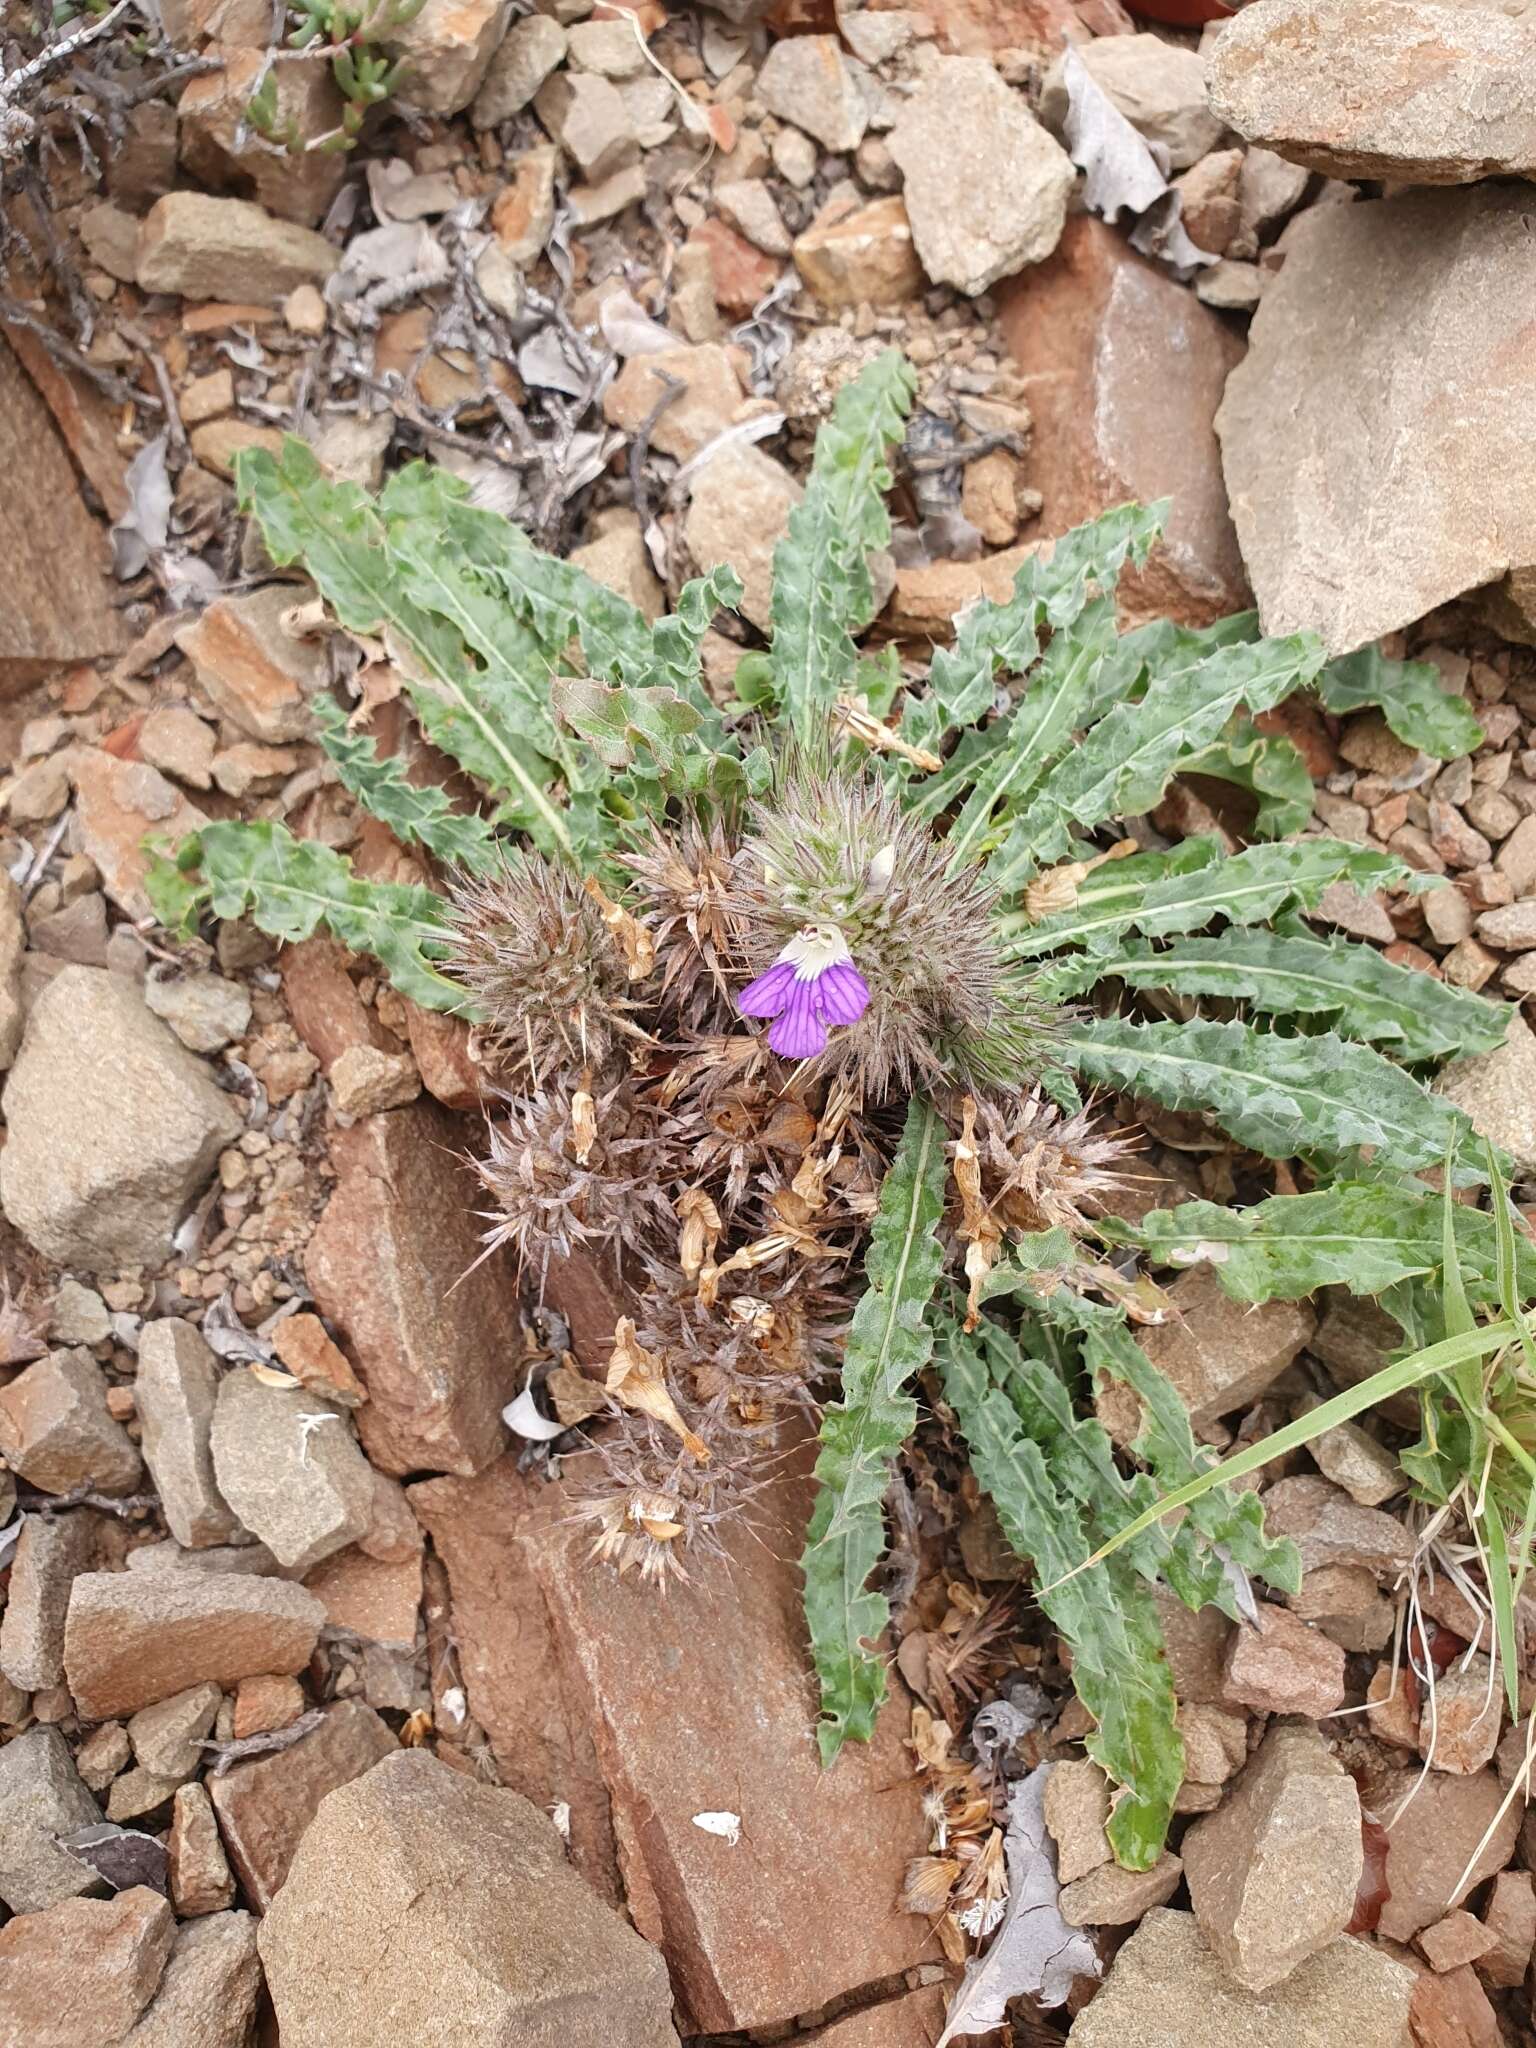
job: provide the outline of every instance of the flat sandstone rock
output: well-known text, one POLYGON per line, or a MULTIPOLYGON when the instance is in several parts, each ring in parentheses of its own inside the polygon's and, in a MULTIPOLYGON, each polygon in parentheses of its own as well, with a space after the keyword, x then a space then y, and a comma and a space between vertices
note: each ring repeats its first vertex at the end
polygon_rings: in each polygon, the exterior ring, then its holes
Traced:
POLYGON ((1228 25, 1207 56, 1210 101, 1215 112, 1242 135, 1295 162, 1337 178, 1386 178, 1417 184, 1464 184, 1490 177, 1536 175, 1536 12, 1447 0, 1258 0, 1228 25))
POLYGON ((1287 231, 1285 265, 1271 281, 1253 321, 1248 354, 1230 376, 1216 421, 1233 518, 1266 633, 1316 630, 1333 655, 1353 651, 1473 589, 1536 564, 1536 478, 1528 454, 1536 438, 1536 382, 1530 375, 1530 336, 1536 317, 1536 266, 1531 257, 1531 196, 1523 186, 1486 185, 1463 191, 1421 191, 1379 201, 1313 209, 1287 231))

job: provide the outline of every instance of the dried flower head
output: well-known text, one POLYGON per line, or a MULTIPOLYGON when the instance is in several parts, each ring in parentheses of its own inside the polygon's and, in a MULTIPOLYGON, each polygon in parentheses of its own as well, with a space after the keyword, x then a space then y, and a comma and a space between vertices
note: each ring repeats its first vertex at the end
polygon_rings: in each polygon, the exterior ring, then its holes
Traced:
POLYGON ((636 1305, 635 1317, 642 1343, 665 1358, 674 1377, 701 1407, 713 1413, 724 1407, 741 1424, 756 1425, 786 1406, 808 1406, 810 1385, 834 1356, 849 1314, 849 1303, 821 1266, 799 1269, 788 1282, 771 1283, 756 1275, 730 1276, 713 1300, 705 1300, 675 1271, 656 1261, 636 1305))
POLYGON ((590 1449, 567 1461, 575 1499, 575 1518, 594 1527, 590 1556, 660 1586, 689 1578, 684 1559, 693 1551, 723 1558, 722 1527, 742 1515, 765 1480, 760 1455, 763 1444, 742 1433, 712 1432, 717 1447, 708 1463, 697 1460, 672 1435, 647 1417, 625 1414, 613 1436, 594 1438, 590 1449))
POLYGON ((443 966, 484 1014, 477 1041, 492 1065, 505 1071, 526 1070, 538 1086, 574 1068, 602 1072, 622 1035, 638 1037, 625 954, 606 924, 601 907, 573 873, 535 853, 508 854, 494 873, 459 875, 450 891, 452 953, 443 966))
POLYGON ((1131 1131, 1103 1129, 1091 1107, 1069 1115, 1037 1090, 1027 1094, 978 1098, 974 1132, 982 1190, 992 1211, 1009 1231, 1036 1232, 1061 1226, 1075 1236, 1084 1232, 1089 1214, 1096 1213, 1103 1196, 1126 1186, 1125 1163, 1140 1141, 1131 1131))
POLYGON ((672 1027, 694 1035, 730 1018, 730 995, 726 969, 735 950, 729 900, 735 849, 734 835, 716 818, 704 820, 691 811, 673 825, 652 824, 644 841, 620 860, 633 879, 638 918, 654 942, 661 979, 657 1008, 672 1027))
POLYGON ((488 1122, 489 1154, 473 1162, 480 1181, 496 1202, 495 1210, 481 1212, 491 1227, 483 1234, 488 1248, 511 1245, 522 1263, 543 1277, 552 1256, 568 1257, 579 1247, 601 1249, 611 1245, 638 1251, 665 1241, 674 1221, 668 1198, 668 1150, 653 1113, 627 1083, 619 1083, 599 1097, 558 1086, 507 1100, 500 1118, 488 1122))
POLYGON ((778 1019, 768 1042, 787 1057, 814 1057, 817 1071, 849 1080, 869 1103, 944 1079, 1013 1084, 1040 1062, 1047 1022, 1032 998, 1028 974, 1001 961, 994 933, 995 894, 975 866, 954 867, 925 820, 904 812, 894 798, 873 782, 799 774, 754 814, 753 830, 738 859, 730 907, 739 924, 745 961, 757 977, 737 1000, 749 1013, 778 1019))

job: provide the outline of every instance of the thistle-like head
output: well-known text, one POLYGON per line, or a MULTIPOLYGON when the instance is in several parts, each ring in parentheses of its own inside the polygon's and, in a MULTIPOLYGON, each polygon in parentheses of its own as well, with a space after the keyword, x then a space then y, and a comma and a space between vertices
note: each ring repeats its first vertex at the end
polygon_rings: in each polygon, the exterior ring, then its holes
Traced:
POLYGON ((523 1072, 538 1086, 604 1070, 622 1035, 633 1034, 626 962, 595 901, 573 872, 529 851, 507 856, 492 873, 459 875, 450 889, 452 951, 443 966, 483 1014, 478 1041, 492 1064, 508 1072, 523 1072))
POLYGON ((995 895, 975 866, 954 867, 925 820, 911 816, 879 785, 847 777, 799 775, 759 807, 737 863, 731 907, 753 978, 735 999, 742 1014, 773 1019, 768 1045, 786 1058, 809 1059, 859 1086, 866 1101, 950 1079, 967 1084, 1018 1082, 1038 1066, 1046 1031, 1025 974, 1001 961, 994 929, 995 895))

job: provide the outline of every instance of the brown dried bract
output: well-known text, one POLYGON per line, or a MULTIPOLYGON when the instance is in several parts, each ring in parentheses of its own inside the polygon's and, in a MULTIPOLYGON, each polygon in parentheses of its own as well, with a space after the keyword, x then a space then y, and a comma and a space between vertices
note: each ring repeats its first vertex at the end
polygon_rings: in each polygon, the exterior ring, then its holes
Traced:
POLYGON ((668 1388, 661 1360, 639 1343, 632 1318, 619 1318, 606 1378, 606 1389, 628 1408, 652 1417, 679 1437, 690 1454, 700 1463, 707 1463, 711 1455, 707 1444, 685 1423, 668 1388))

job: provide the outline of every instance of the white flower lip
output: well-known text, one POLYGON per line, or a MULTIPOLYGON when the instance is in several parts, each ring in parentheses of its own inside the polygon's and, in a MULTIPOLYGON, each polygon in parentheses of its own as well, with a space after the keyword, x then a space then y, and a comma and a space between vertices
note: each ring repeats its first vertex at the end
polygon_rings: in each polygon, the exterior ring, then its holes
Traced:
POLYGON ((795 966, 795 979, 799 981, 815 980, 829 968, 849 961, 852 955, 841 929, 829 924, 805 926, 780 952, 778 960, 795 966))

